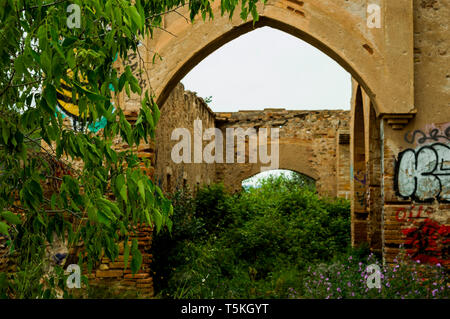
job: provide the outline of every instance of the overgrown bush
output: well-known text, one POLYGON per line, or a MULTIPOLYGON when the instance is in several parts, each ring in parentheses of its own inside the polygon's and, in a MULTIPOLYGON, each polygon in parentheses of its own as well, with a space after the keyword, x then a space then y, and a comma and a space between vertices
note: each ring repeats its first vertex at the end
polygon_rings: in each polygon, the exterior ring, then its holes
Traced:
POLYGON ((155 236, 153 247, 154 253, 155 288, 162 297, 188 298, 258 298, 262 297, 285 298, 289 297, 289 288, 295 285, 299 286, 301 275, 309 263, 329 261, 337 254, 345 252, 348 248, 350 239, 350 216, 349 203, 343 200, 327 199, 320 199, 311 187, 304 187, 303 183, 281 176, 266 179, 258 185, 236 194, 228 194, 222 185, 213 185, 200 189, 194 197, 190 196, 188 191, 179 191, 173 195, 174 213, 172 235, 167 232, 155 236))

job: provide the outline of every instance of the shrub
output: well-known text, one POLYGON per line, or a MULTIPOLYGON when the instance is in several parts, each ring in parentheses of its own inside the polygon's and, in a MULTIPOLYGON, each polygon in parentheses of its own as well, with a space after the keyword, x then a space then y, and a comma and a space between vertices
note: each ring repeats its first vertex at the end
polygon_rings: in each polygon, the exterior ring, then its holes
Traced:
POLYGON ((297 283, 296 289, 301 289, 300 278, 308 263, 315 261, 328 261, 336 254, 347 250, 349 244, 350 224, 349 202, 340 200, 320 199, 311 188, 303 187, 303 183, 282 176, 262 181, 258 187, 252 187, 233 195, 226 192, 222 184, 201 188, 193 199, 185 190, 173 194, 174 216, 172 234, 165 232, 155 236, 153 247, 154 254, 155 288, 162 297, 188 298, 289 298, 290 290, 297 283))

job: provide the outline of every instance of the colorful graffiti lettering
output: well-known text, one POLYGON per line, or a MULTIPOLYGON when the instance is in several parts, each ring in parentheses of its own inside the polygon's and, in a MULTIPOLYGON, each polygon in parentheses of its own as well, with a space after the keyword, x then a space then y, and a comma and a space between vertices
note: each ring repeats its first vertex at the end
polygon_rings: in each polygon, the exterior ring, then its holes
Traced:
POLYGON ((364 172, 360 170, 358 170, 356 174, 354 176, 355 181, 356 181, 362 184, 362 185, 366 185, 367 181, 367 174, 364 172))
MULTIPOLYGON (((56 113, 60 113, 63 119, 67 117, 71 123, 72 128, 76 131, 82 131, 86 129, 86 124, 86 120, 82 120, 80 116, 80 112, 78 104, 78 94, 75 95, 75 101, 73 101, 72 92, 72 87, 65 81, 61 79, 61 86, 57 90, 57 100, 58 104, 56 109, 56 113)), ((107 120, 105 117, 101 117, 98 121, 89 124, 87 127, 90 131, 96 133, 101 129, 105 128, 107 124, 107 120)), ((109 89, 114 92, 114 86, 111 84, 109 84, 109 89)), ((70 69, 67 76, 73 77, 73 73, 70 69)), ((87 79, 82 80, 83 85, 88 83, 87 79)), ((118 57, 118 52, 113 60, 114 63, 118 57)), ((110 104, 112 106, 115 104, 111 101, 110 104)), ((112 107, 112 112, 114 112, 114 107, 112 107)))
POLYGON ((442 225, 428 218, 417 226, 402 230, 406 238, 405 245, 407 253, 414 260, 424 263, 437 264, 437 263, 444 264, 448 263, 449 259, 450 245, 450 226, 442 225))
POLYGON ((440 143, 436 143, 431 145, 423 146, 415 150, 408 149, 399 154, 399 158, 396 165, 396 169, 395 188, 399 196, 405 199, 412 199, 421 202, 430 202, 437 200, 440 202, 450 202, 450 146, 440 143))
POLYGON ((415 206, 413 204, 408 211, 408 209, 403 207, 398 209, 396 212, 395 217, 398 222, 411 222, 414 224, 416 223, 414 218, 419 218, 424 217, 424 214, 429 215, 431 215, 434 211, 432 207, 428 207, 424 210, 424 206, 419 206, 416 214, 414 211, 415 206))

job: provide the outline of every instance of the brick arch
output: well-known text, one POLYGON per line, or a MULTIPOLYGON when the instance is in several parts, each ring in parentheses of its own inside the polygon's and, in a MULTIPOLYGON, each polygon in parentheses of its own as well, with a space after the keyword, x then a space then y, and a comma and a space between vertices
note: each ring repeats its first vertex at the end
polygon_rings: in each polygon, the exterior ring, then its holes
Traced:
MULTIPOLYGON (((293 171, 311 178, 317 182, 321 177, 322 175, 310 161, 309 159, 314 150, 309 146, 302 143, 298 144, 287 144, 285 140, 281 136, 280 141, 280 165, 276 169, 293 171)), ((262 172, 261 167, 267 166, 260 163, 252 164, 238 164, 223 164, 221 171, 219 167, 219 179, 223 181, 225 186, 232 191, 237 191, 241 190, 242 184, 243 181, 262 172)), ((319 183, 318 185, 320 193, 327 193, 326 187, 322 187, 319 183)), ((327 174, 333 174, 332 170, 325 169, 327 174)))
MULTIPOLYGON (((309 178, 315 181, 316 183, 316 179, 319 177, 317 175, 316 178, 313 177, 304 173, 305 170, 301 168, 300 169, 297 165, 294 165, 298 167, 292 168, 290 167, 280 167, 276 169, 272 170, 269 170, 269 172, 271 171, 282 170, 286 170, 294 172, 300 174, 309 178), (301 171, 297 170, 299 169, 303 170, 301 171)), ((241 183, 247 179, 254 177, 261 173, 261 171, 257 171, 253 174, 245 177, 241 180, 241 183)))
POLYGON ((198 21, 193 24, 188 23, 181 15, 173 13, 166 17, 164 26, 167 32, 159 31, 147 44, 163 58, 154 64, 147 58, 152 76, 151 86, 160 106, 162 106, 172 90, 181 79, 202 60, 220 47, 243 34, 264 26, 269 26, 291 34, 311 44, 332 58, 352 75, 370 96, 377 114, 394 113, 404 114, 413 111, 413 66, 412 62, 413 50, 412 42, 409 36, 412 7, 408 0, 390 1, 383 2, 383 21, 381 29, 369 29, 366 24, 366 11, 369 0, 361 0, 357 5, 344 0, 317 0, 313 1, 283 0, 274 0, 259 8, 260 20, 253 25, 252 21, 244 22, 237 16, 231 21, 226 17, 221 17, 218 2, 213 5, 215 19, 206 22, 198 21), (387 45, 386 41, 396 41, 396 45, 387 45))

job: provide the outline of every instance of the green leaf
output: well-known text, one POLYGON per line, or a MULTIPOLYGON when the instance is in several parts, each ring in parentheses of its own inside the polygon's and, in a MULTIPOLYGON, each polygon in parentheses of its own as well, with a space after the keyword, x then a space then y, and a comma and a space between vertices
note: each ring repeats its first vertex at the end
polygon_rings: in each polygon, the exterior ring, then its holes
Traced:
POLYGON ((0 233, 6 236, 9 236, 9 232, 8 231, 9 227, 6 223, 2 222, 0 222, 0 233))
POLYGON ((124 268, 126 271, 128 264, 129 257, 130 251, 130 246, 128 244, 128 235, 125 239, 124 244, 124 268))
POLYGON ((47 102, 48 106, 49 106, 53 109, 51 110, 55 109, 57 101, 57 95, 55 87, 51 84, 48 84, 44 91, 44 97, 47 102))
POLYGON ((121 175, 118 175, 115 181, 116 188, 118 191, 122 199, 124 200, 124 201, 126 205, 128 200, 127 191, 127 187, 125 183, 125 178, 123 174, 119 174, 121 175))
POLYGON ((157 229, 157 233, 159 233, 160 230, 162 225, 163 217, 159 210, 155 208, 153 210, 154 214, 153 214, 155 218, 155 224, 157 229))
POLYGON ((138 248, 138 243, 136 239, 133 239, 132 244, 131 250, 132 256, 131 265, 131 269, 133 274, 137 273, 142 264, 142 255, 138 248))
POLYGON ((6 220, 8 223, 12 224, 17 225, 21 224, 21 219, 15 214, 9 211, 5 211, 1 213, 1 215, 5 221, 6 220))
POLYGON ((139 180, 137 183, 137 184, 139 191, 140 194, 143 201, 145 202, 145 190, 144 185, 142 181, 143 180, 139 180))
POLYGON ((138 27, 140 30, 142 27, 142 23, 141 18, 136 8, 137 7, 131 6, 128 10, 128 15, 129 13, 130 17, 132 20, 138 27))
POLYGON ((9 130, 7 125, 6 124, 2 124, 2 136, 5 144, 8 144, 9 134, 10 136, 10 130, 9 130))

